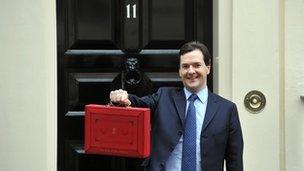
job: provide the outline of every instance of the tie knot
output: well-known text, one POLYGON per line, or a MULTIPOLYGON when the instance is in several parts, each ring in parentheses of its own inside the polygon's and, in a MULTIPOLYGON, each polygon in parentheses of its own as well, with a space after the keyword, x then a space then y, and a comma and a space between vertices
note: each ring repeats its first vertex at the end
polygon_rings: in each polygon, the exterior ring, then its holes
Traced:
POLYGON ((194 102, 198 97, 196 94, 192 94, 188 99, 190 102, 194 102))

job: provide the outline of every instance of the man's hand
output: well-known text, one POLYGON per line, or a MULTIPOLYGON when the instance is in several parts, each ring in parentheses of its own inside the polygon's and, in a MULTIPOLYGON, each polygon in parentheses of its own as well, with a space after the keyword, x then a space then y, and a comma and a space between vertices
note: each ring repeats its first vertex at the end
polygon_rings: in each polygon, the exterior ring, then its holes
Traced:
POLYGON ((118 104, 126 106, 130 106, 131 104, 130 100, 128 99, 128 95, 127 91, 120 89, 119 90, 111 91, 110 94, 110 101, 114 103, 118 103, 118 104))

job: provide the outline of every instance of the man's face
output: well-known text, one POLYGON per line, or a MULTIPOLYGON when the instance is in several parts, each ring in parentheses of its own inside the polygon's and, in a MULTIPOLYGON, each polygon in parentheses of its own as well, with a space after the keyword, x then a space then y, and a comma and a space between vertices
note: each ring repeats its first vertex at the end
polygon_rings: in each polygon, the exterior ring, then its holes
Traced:
POLYGON ((206 66, 204 60, 203 61, 204 56, 200 50, 196 49, 196 50, 186 53, 180 57, 180 62, 179 75, 184 85, 189 91, 193 92, 197 92, 202 89, 206 87, 207 77, 207 76, 210 72, 210 66, 206 66))

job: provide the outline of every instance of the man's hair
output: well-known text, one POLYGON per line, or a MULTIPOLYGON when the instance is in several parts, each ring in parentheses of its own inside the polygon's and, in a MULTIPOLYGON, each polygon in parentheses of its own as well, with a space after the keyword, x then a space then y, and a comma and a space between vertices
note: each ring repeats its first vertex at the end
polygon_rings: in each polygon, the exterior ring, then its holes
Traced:
POLYGON ((199 50, 201 51, 203 55, 203 59, 205 63, 206 66, 210 65, 211 61, 211 56, 207 47, 203 44, 197 41, 191 41, 193 42, 189 42, 183 45, 180 49, 179 56, 181 56, 189 52, 191 52, 195 50, 199 50))

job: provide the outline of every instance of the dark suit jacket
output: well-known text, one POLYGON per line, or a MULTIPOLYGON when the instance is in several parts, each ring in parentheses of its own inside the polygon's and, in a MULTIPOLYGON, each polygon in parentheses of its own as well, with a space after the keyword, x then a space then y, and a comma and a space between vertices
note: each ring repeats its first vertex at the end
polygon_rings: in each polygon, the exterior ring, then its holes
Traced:
MULTIPOLYGON (((242 157, 243 153, 243 141, 241 128, 238 115, 237 109, 235 104, 221 97, 210 92, 208 92, 208 99, 205 117, 202 128, 200 140, 201 156, 201 165, 202 171, 223 171, 224 159, 226 160, 226 167, 227 171, 243 171, 243 161, 242 157)), ((166 160, 168 159, 171 153, 179 141, 184 131, 186 101, 183 89, 179 88, 160 88, 156 93, 149 96, 145 96, 140 98, 134 95, 129 95, 129 99, 132 103, 132 106, 143 107, 150 107, 153 114, 151 119, 152 123, 151 138, 152 142, 151 147, 151 155, 149 159, 149 162, 145 161, 146 165, 149 163, 151 171, 164 170, 166 160)))

